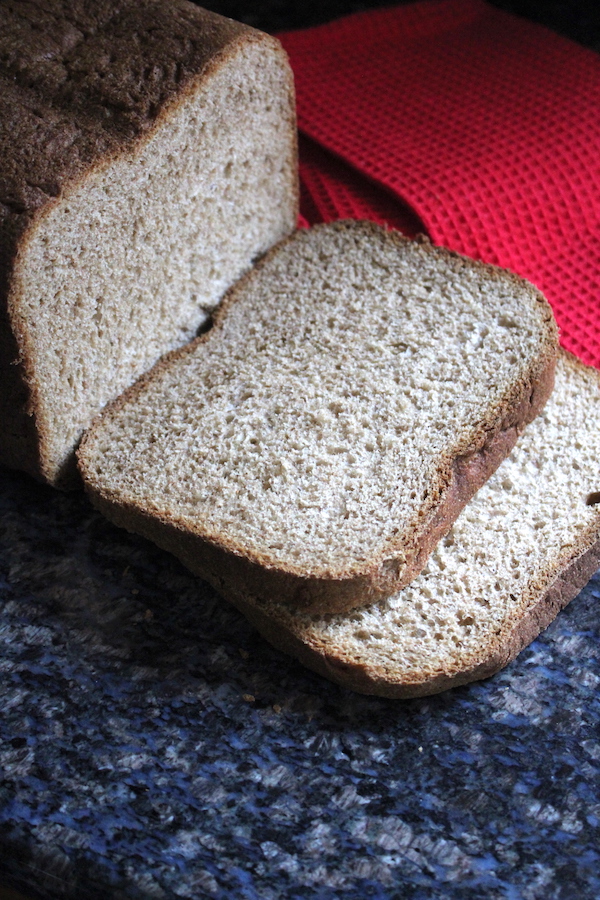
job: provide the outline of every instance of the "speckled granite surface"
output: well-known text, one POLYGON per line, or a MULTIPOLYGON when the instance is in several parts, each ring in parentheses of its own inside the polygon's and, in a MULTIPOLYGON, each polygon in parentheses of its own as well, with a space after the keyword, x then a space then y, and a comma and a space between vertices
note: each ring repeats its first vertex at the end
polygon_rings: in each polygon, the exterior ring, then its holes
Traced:
MULTIPOLYGON (((494 679, 423 700, 397 702, 360 697, 328 683, 269 648, 238 615, 167 555, 105 523, 80 495, 62 496, 23 477, 0 470, 0 879, 42 899, 195 898, 401 900, 597 900, 600 896, 600 575, 512 665, 494 679)), ((216 0, 205 5, 268 30, 307 25, 380 3, 331 0, 296 5, 274 0, 216 0)), ((498 5, 529 16, 589 45, 600 48, 600 7, 591 0, 537 4, 534 0, 496 0, 498 5)))
POLYGON ((21 476, 0 471, 0 616, 2 707, 0 714, 0 877, 44 898, 303 898, 452 898, 502 900, 594 900, 600 896, 600 643, 598 639, 600 574, 519 659, 496 678, 428 699, 401 702, 364 698, 330 684, 268 647, 238 615, 167 555, 104 522, 81 495, 60 495, 21 476))

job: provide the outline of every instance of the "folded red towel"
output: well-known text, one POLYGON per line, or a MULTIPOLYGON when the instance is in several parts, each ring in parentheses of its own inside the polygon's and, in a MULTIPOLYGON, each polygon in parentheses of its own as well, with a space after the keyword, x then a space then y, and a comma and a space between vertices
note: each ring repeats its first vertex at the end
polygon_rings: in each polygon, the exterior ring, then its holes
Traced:
POLYGON ((425 0, 411 5, 357 14, 324 26, 281 35, 296 76, 300 130, 311 139, 301 144, 302 185, 313 206, 308 218, 369 217, 411 233, 424 229, 436 243, 514 270, 537 284, 552 304, 562 332, 562 343, 588 363, 600 366, 600 57, 540 26, 491 7, 481 0, 425 0))

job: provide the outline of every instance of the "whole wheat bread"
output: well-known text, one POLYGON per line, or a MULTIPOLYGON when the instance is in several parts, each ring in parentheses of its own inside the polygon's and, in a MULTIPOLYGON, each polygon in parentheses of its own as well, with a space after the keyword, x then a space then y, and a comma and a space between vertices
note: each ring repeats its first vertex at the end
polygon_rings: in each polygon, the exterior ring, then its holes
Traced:
POLYGON ((99 409, 153 365, 162 354, 192 339, 224 292, 266 250, 295 227, 297 214, 297 161, 293 80, 285 53, 276 39, 180 0, 17 0, 0 5, 0 418, 0 463, 23 469, 54 484, 65 483, 75 471, 73 448, 99 409))
POLYGON ((431 694, 494 674, 508 663, 544 629, 587 582, 600 564, 600 373, 564 353, 558 361, 555 391, 540 416, 527 428, 512 453, 460 515, 450 532, 435 548, 420 576, 399 594, 372 607, 334 616, 310 616, 291 612, 284 604, 266 603, 248 592, 228 595, 271 643, 296 657, 322 675, 356 691, 391 697, 410 697, 431 694))
POLYGON ((226 595, 244 593, 307 610, 338 611, 388 597, 415 576, 463 506, 510 451, 520 430, 541 410, 551 390, 557 348, 556 327, 546 300, 530 285, 511 274, 365 223, 342 223, 299 231, 268 254, 227 296, 211 332, 171 355, 102 414, 84 439, 79 454, 82 475, 93 502, 113 521, 157 541, 226 595))

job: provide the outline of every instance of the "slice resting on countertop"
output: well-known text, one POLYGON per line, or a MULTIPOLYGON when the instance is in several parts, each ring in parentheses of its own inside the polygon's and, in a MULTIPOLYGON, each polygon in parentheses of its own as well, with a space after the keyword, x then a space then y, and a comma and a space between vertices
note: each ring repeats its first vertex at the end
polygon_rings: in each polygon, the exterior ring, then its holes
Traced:
POLYGON ((529 283, 508 272, 399 235, 369 223, 341 222, 298 231, 274 249, 226 295, 211 332, 168 356, 102 413, 84 439, 79 452, 80 470, 92 501, 114 522, 151 539, 173 553, 227 597, 250 596, 308 611, 336 612, 379 601, 413 580, 463 507, 508 454, 522 429, 543 407, 551 391, 557 352, 557 333, 551 310, 542 295, 529 283))
POLYGON ((558 360, 555 391, 541 414, 527 429, 508 458, 463 511, 448 534, 433 551, 424 570, 406 589, 372 607, 334 616, 311 616, 292 612, 282 604, 264 604, 250 594, 235 597, 236 604, 270 642, 333 681, 359 692, 397 698, 421 696, 490 676, 502 668, 551 623, 561 609, 583 588, 600 564, 600 374, 564 352, 558 360))

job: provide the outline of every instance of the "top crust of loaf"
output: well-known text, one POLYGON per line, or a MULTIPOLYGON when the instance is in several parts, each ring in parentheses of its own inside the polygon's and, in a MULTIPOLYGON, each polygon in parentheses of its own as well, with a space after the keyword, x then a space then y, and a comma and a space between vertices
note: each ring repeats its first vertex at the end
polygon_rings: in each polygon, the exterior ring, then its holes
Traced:
POLYGON ((0 9, 0 102, 2 177, 0 181, 0 259, 3 275, 15 252, 15 244, 36 212, 93 167, 115 154, 131 147, 161 121, 171 105, 242 41, 263 42, 282 55, 283 51, 276 39, 244 25, 202 9, 185 0, 93 0, 50 0, 35 2, 4 4, 0 9))
MULTIPOLYGON (((29 369, 25 330, 19 318, 20 299, 11 285, 29 236, 55 204, 88 175, 122 154, 135 153, 140 144, 151 136, 171 110, 243 45, 260 43, 287 62, 286 55, 277 39, 181 0, 34 0, 28 1, 0 5, 0 355, 0 410, 5 434, 11 437, 3 451, 3 462, 24 469, 37 476, 46 472, 43 456, 44 435, 38 442, 35 423, 36 381, 29 369)), ((295 114, 290 108, 290 130, 295 114)))
MULTIPOLYGON (((229 597, 253 594, 312 611, 340 611, 372 603, 393 593, 417 575, 435 544, 446 533, 462 508, 508 454, 525 424, 538 414, 551 392, 557 353, 557 332, 551 310, 541 294, 531 285, 512 274, 435 247, 426 242, 416 243, 369 223, 341 222, 297 233, 273 250, 227 294, 211 331, 187 347, 168 356, 102 414, 83 440, 79 454, 81 474, 94 503, 116 523, 143 534, 175 554, 229 597), (497 388, 497 371, 488 372, 491 400, 479 403, 476 416, 468 419, 468 426, 458 428, 435 461, 435 472, 427 474, 426 490, 398 534, 396 528, 380 542, 379 549, 359 552, 351 559, 343 558, 306 565, 265 549, 259 549, 204 521, 201 503, 197 515, 176 509, 187 502, 186 496, 169 501, 159 495, 135 467, 150 463, 127 458, 127 452, 116 446, 126 431, 135 456, 136 427, 126 421, 128 414, 152 417, 167 396, 177 418, 181 397, 197 363, 208 382, 197 391, 211 403, 211 391, 218 397, 221 370, 234 365, 227 351, 229 335, 235 333, 241 310, 250 322, 247 300, 256 286, 287 290, 286 275, 293 284, 294 270, 302 271, 303 253, 308 252, 317 273, 321 273, 320 253, 332 255, 344 278, 352 280, 353 250, 359 254, 392 254, 417 266, 440 266, 447 279, 482 281, 519 300, 517 307, 535 333, 524 356, 509 367, 508 381, 497 388)), ((359 315, 355 309, 351 328, 369 320, 368 292, 359 315)), ((263 321, 254 329, 271 354, 276 340, 268 331, 262 336, 263 321)), ((284 324, 292 311, 275 307, 264 316, 279 316, 284 324)), ((305 292, 298 303, 312 308, 311 292, 305 292)), ((452 429, 452 413, 439 411, 448 420, 443 426, 452 429)), ((479 314, 477 294, 471 298, 476 319, 479 314)), ((238 345, 245 348, 246 332, 239 331, 238 345)), ((429 339, 434 361, 437 365, 435 338, 429 339)), ((357 362, 365 348, 359 341, 355 349, 357 362)), ((140 448, 148 439, 142 424, 140 448)), ((159 439, 155 452, 165 455, 159 439)), ((391 310, 402 302, 390 299, 391 310)), ((257 378, 260 383, 262 368, 257 364, 257 378)), ((369 532, 369 521, 364 521, 363 532, 369 532)))

